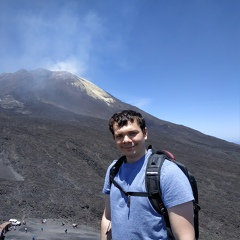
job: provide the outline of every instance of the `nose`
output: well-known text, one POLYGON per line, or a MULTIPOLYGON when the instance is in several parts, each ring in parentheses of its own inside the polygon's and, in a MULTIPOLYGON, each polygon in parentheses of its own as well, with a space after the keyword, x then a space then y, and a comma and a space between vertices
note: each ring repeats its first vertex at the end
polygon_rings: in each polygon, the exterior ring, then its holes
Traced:
POLYGON ((130 137, 127 135, 125 135, 123 139, 124 144, 125 143, 130 142, 132 141, 130 137))

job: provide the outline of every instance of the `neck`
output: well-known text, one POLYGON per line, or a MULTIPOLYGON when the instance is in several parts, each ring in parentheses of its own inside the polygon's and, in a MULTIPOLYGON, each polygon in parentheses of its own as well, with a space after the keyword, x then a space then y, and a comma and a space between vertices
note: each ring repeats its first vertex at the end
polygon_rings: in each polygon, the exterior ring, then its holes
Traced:
POLYGON ((145 150, 140 153, 135 155, 135 154, 132 156, 126 156, 126 163, 133 163, 138 161, 147 153, 147 149, 143 149, 145 150))

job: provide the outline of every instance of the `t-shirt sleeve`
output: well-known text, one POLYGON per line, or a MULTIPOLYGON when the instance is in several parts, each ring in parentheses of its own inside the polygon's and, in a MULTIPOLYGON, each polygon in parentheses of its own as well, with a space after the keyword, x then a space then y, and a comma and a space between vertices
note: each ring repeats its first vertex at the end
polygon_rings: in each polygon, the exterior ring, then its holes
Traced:
POLYGON ((110 182, 110 171, 111 167, 115 164, 117 160, 114 160, 108 168, 105 176, 104 186, 103 187, 102 193, 106 194, 110 194, 110 187, 111 189, 110 182))
POLYGON ((162 167, 161 172, 160 186, 162 191, 162 198, 164 205, 168 208, 182 204, 186 202, 192 201, 194 199, 191 186, 186 176, 182 171, 176 164, 171 162, 172 161, 165 160, 162 167))

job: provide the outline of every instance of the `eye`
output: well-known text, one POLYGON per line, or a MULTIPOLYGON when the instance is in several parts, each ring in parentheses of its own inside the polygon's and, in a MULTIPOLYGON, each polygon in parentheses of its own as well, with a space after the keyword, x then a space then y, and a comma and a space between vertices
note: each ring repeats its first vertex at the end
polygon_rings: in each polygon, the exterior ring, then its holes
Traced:
POLYGON ((115 139, 120 140, 122 137, 122 135, 115 135, 115 139))
POLYGON ((132 137, 136 136, 138 133, 139 132, 133 131, 135 132, 130 132, 129 136, 130 135, 132 137))

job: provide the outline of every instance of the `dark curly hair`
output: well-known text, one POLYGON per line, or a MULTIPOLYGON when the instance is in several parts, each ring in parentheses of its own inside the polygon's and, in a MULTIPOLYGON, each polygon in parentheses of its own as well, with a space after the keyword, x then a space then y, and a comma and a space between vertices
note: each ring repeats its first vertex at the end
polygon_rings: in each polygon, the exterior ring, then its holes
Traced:
POLYGON ((133 123, 135 119, 136 120, 143 133, 145 133, 146 124, 145 120, 140 113, 132 110, 123 110, 123 111, 116 113, 110 118, 109 123, 109 129, 114 136, 114 133, 113 126, 116 122, 119 128, 120 128, 126 125, 128 125, 127 124, 129 120, 132 124, 133 123))

